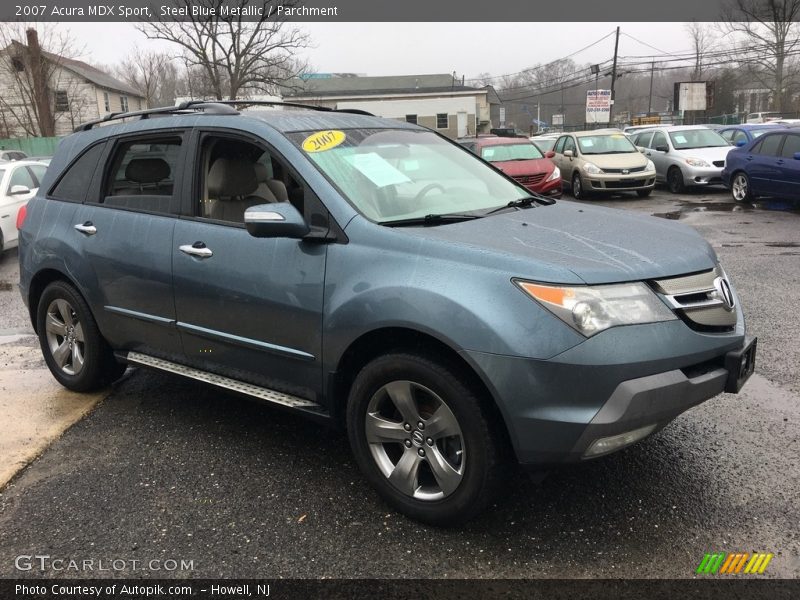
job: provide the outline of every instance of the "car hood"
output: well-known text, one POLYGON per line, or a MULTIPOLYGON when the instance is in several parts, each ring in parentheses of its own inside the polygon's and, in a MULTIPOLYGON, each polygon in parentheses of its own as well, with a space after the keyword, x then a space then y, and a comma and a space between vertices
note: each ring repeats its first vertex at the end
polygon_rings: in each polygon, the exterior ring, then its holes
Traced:
POLYGON ((603 154, 593 155, 582 154, 581 157, 584 161, 591 162, 601 169, 626 169, 644 167, 647 165, 648 159, 639 151, 621 154, 603 154))
POLYGON ((551 160, 544 158, 537 159, 510 161, 503 161, 493 162, 492 165, 501 170, 508 175, 513 177, 516 176, 529 175, 543 173, 549 173, 553 171, 554 165, 551 160))
POLYGON ((723 147, 700 148, 676 150, 681 156, 686 157, 697 158, 705 160, 709 162, 713 161, 724 160, 729 152, 735 147, 731 146, 721 146, 723 147))
POLYGON ((463 222, 430 227, 404 229, 409 233, 445 243, 456 249, 463 260, 463 246, 470 246, 477 254, 467 256, 466 260, 475 260, 492 267, 513 270, 515 276, 559 283, 577 279, 589 284, 614 283, 674 276, 713 268, 717 261, 713 249, 693 228, 668 220, 621 210, 596 207, 560 200, 554 205, 533 207, 463 222))

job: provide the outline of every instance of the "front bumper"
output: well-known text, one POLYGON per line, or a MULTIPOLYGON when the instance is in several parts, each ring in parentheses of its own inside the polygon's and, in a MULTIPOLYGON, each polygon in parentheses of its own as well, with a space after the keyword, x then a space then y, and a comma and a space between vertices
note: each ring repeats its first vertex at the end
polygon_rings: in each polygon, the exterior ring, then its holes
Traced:
POLYGON ((723 185, 723 179, 722 175, 724 167, 711 167, 707 168, 693 167, 687 165, 680 167, 684 177, 684 185, 690 186, 723 185))
POLYGON ((468 358, 483 375, 503 414, 519 461, 525 467, 536 469, 564 462, 576 462, 608 453, 594 449, 590 457, 586 454, 597 440, 648 428, 643 437, 661 429, 684 411, 725 391, 730 379, 731 362, 726 363, 726 357, 746 347, 742 320, 731 334, 700 334, 691 330, 683 322, 673 322, 612 328, 549 360, 535 360, 473 352, 466 352, 468 358), (664 350, 671 348, 681 349, 682 354, 670 357, 664 350))
POLYGON ((584 189, 594 191, 613 192, 646 190, 654 188, 656 175, 655 171, 642 171, 633 173, 625 174, 606 173, 594 175, 580 173, 584 183, 584 189))
POLYGON ((533 192, 547 197, 560 198, 562 195, 562 180, 560 177, 551 181, 546 181, 536 184, 525 185, 526 188, 533 192))

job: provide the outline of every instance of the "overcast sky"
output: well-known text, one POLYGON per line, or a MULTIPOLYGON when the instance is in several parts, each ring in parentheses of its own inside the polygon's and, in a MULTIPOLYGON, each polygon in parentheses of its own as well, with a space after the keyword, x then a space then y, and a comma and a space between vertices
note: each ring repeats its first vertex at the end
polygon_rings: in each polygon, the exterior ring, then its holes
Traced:
MULTIPOLYGON (((517 72, 536 63, 544 63, 571 54, 614 30, 617 24, 609 23, 308 23, 300 26, 310 34, 314 46, 304 53, 317 72, 349 72, 377 75, 444 73, 456 72, 469 78, 483 72, 499 75, 517 72)), ((145 48, 164 48, 175 50, 173 46, 148 40, 129 23, 73 23, 58 26, 69 28, 85 49, 82 59, 93 64, 109 65, 120 62, 135 44, 145 48)), ((691 45, 682 23, 623 23, 621 31, 666 53, 689 50, 691 45)), ((572 57, 579 63, 609 60, 613 55, 614 40, 613 35, 599 44, 572 57)), ((655 54, 656 50, 622 35, 619 53, 623 56, 655 54)))

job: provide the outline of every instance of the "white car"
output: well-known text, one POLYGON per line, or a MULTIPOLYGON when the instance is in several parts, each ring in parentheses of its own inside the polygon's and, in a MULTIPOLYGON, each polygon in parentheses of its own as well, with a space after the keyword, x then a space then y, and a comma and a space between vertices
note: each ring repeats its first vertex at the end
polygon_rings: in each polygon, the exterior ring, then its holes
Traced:
POLYGON ((778 112, 759 112, 755 113, 751 113, 746 116, 746 124, 756 124, 770 122, 777 120, 782 119, 782 114, 778 112))
POLYGON ((31 161, 18 160, 13 162, 0 163, 0 253, 7 249, 16 247, 18 243, 18 233, 16 227, 16 219, 20 208, 25 205, 36 193, 47 169, 47 165, 31 161))

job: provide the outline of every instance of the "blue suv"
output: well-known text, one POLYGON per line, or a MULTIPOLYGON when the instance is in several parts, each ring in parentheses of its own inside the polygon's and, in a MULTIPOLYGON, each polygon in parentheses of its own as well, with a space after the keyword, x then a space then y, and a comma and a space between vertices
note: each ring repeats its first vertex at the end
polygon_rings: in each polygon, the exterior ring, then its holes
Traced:
POLYGON ((741 305, 712 248, 692 228, 666 220, 538 196, 478 157, 429 129, 356 111, 194 102, 175 107, 117 115, 86 125, 62 141, 37 194, 20 217, 20 287, 49 368, 60 384, 78 392, 97 388, 119 378, 128 365, 158 369, 203 382, 345 428, 363 475, 393 508, 429 524, 463 523, 489 504, 517 463, 534 472, 560 463, 601 457, 653 434, 685 410, 724 391, 737 392, 754 368, 756 341, 746 337, 741 305))

